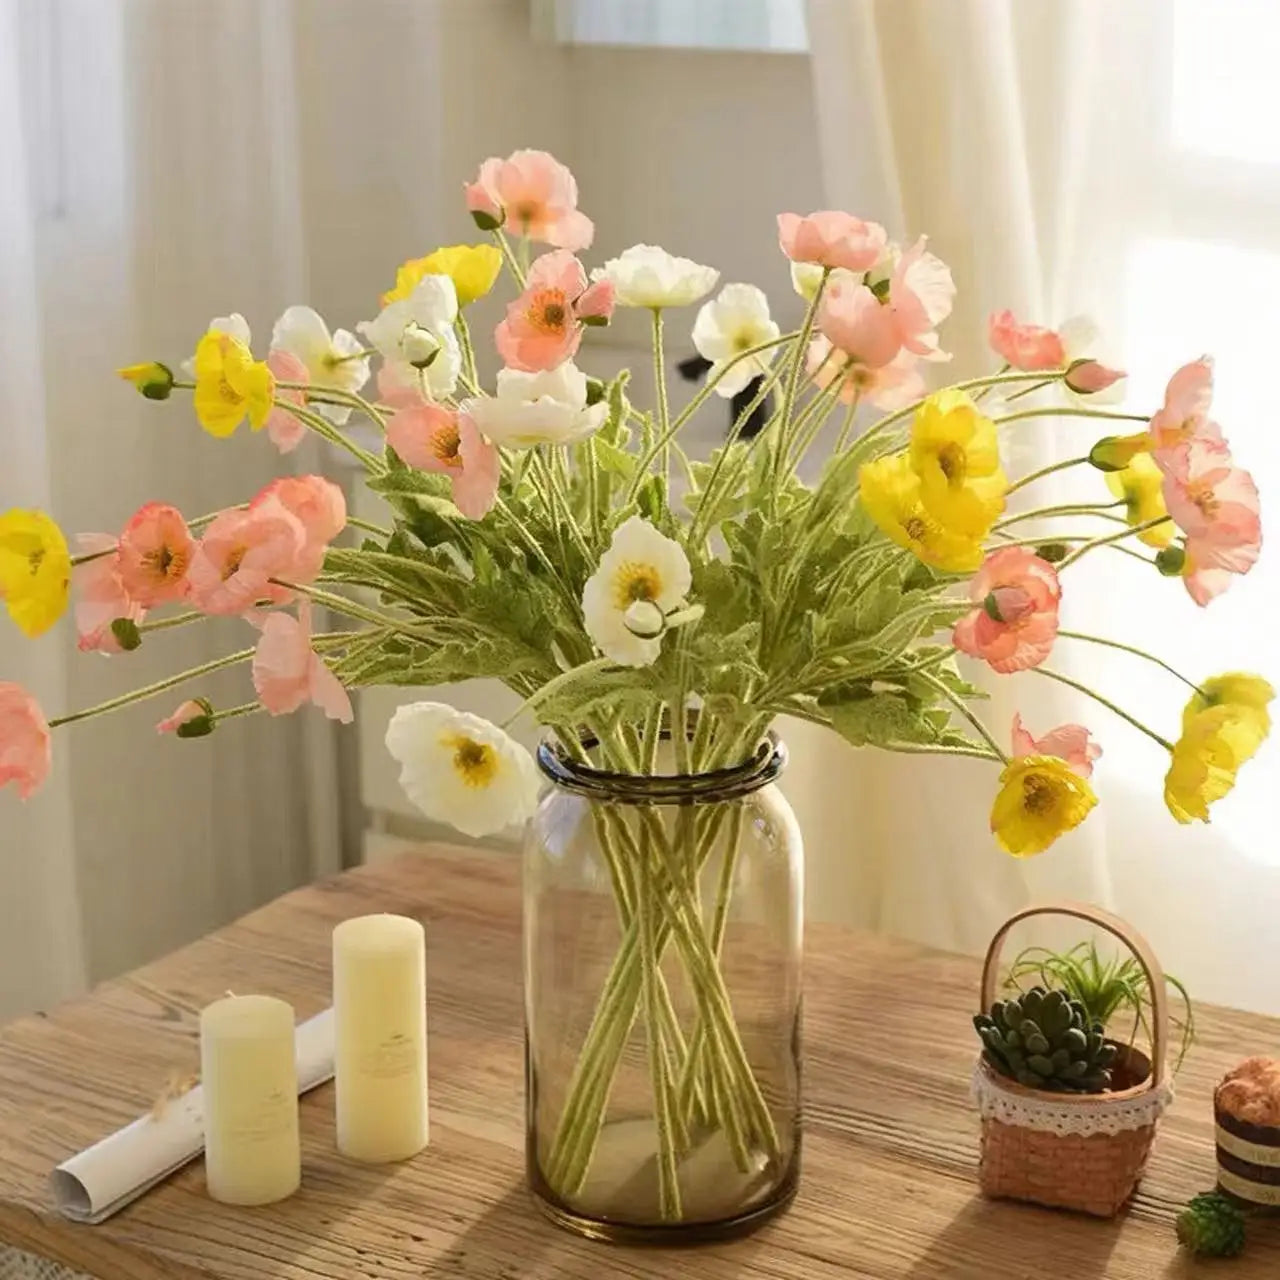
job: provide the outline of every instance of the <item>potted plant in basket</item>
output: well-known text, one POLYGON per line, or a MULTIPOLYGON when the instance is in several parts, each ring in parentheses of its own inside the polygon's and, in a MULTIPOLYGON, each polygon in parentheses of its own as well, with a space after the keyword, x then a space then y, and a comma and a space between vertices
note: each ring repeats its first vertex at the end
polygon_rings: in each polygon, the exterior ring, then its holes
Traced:
MULTIPOLYGON (((1072 903, 1031 907, 1016 914, 998 932, 989 949, 983 975, 983 1010, 973 1018, 983 1048, 974 1079, 974 1094, 983 1119, 980 1181, 985 1193, 1110 1217, 1119 1211, 1131 1196, 1144 1169, 1158 1118, 1172 1098, 1167 1055, 1170 1022, 1166 978, 1148 944, 1129 925, 1099 909, 1072 903), (1080 918, 1111 932, 1133 951, 1132 964, 1143 977, 1133 978, 1127 961, 1093 964, 1097 948, 1085 943, 1064 953, 1039 951, 1032 960, 1025 951, 1012 968, 1013 993, 993 1001, 1000 949, 1012 925, 1028 917, 1056 913, 1080 918), (1151 1056, 1109 1033, 1108 1021, 1126 1009, 1133 1014, 1133 1029, 1150 1026, 1151 1056), (1058 984, 1017 989, 1016 981, 1031 965, 1039 974, 1059 974, 1058 984), (1125 995, 1118 999, 1113 982, 1117 973, 1126 974, 1125 995)), ((1186 1009, 1182 1023, 1184 1052, 1191 1033, 1192 1015, 1182 987, 1186 1009)))
POLYGON ((31 795, 50 770, 49 729, 168 692, 223 667, 249 666, 253 695, 224 707, 196 690, 159 727, 194 740, 245 714, 285 714, 311 703, 339 721, 351 718, 349 691, 373 685, 430 686, 485 676, 505 682, 547 734, 536 761, 502 728, 435 702, 401 707, 386 733, 407 793, 426 814, 478 837, 527 821, 526 936, 529 1179, 547 1213, 586 1235, 678 1239, 745 1230, 787 1204, 799 1180, 801 837, 776 786, 787 755, 769 726, 786 715, 824 725, 857 747, 985 760, 998 768, 990 823, 997 843, 1016 857, 1037 854, 1085 819, 1097 801, 1087 775, 1099 748, 1079 725, 1036 737, 987 725, 957 654, 1083 689, 1169 753, 1166 798, 1177 821, 1204 820, 1267 734, 1270 686, 1247 674, 1193 679, 1179 732, 1167 735, 1045 663, 1059 643, 1112 644, 1159 663, 1137 645, 1058 628, 1065 583, 1083 558, 1123 554, 1183 583, 1202 606, 1255 561, 1260 541, 1256 491, 1210 417, 1211 365, 1198 360, 1173 375, 1163 406, 1132 414, 1087 401, 1120 381, 1080 336, 992 317, 1000 369, 925 396, 923 373, 945 357, 938 332, 955 294, 949 270, 921 239, 900 247, 878 225, 841 212, 779 216, 779 241, 807 307, 799 329, 781 332, 760 289, 719 282, 716 270, 641 244, 589 272, 581 259, 594 236, 571 174, 547 154, 528 150, 485 162, 464 198, 487 243, 448 247, 402 264, 376 315, 347 332, 302 305, 287 308, 259 347, 239 314, 212 321, 184 377, 153 361, 120 372, 154 401, 189 391, 200 426, 229 438, 245 419, 285 453, 308 431, 353 456, 388 510, 381 523, 351 517, 340 489, 320 476, 291 476, 192 520, 167 503, 147 503, 117 533, 82 536, 76 555, 47 513, 19 510, 0 516, 0 590, 17 625, 33 637, 54 626, 74 586, 80 647, 106 654, 180 642, 180 629, 223 614, 245 619, 245 649, 97 706, 48 719, 27 690, 0 682, 0 779, 31 795), (584 334, 620 306, 650 316, 655 392, 646 408, 631 403, 627 376, 593 380, 584 334), (1002 438, 1063 414, 1110 432, 1085 454, 1012 480, 1002 462, 1002 438), (677 412, 666 395, 666 334, 697 305, 692 341, 711 366, 706 384, 677 412), (714 396, 728 397, 758 387, 711 458, 688 458, 681 432, 714 396), (466 314, 506 268, 513 296, 492 338, 503 368, 483 378, 466 314), (1112 474, 1125 514, 1097 474, 1097 499, 1065 507, 1026 501, 1044 476, 1068 466, 1112 474), (764 402, 775 406, 753 440, 739 436, 764 402), (799 471, 816 448, 826 459, 812 484, 799 471), (1128 544, 1159 543, 1157 560, 1128 544))

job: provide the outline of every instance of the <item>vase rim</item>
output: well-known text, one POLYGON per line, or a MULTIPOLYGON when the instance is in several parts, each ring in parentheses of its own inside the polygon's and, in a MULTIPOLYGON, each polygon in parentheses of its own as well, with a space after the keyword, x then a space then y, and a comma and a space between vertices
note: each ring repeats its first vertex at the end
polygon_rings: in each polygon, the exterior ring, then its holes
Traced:
MULTIPOLYGON (((749 757, 735 766, 689 774, 631 774, 602 769, 571 759, 554 733, 545 734, 536 751, 540 769, 558 788, 593 799, 636 805, 698 805, 722 803, 747 796, 775 781, 787 765, 788 749, 774 731, 767 730, 749 757)), ((581 744, 588 751, 599 744, 594 734, 582 737, 581 744)), ((664 728, 661 738, 670 739, 670 731, 664 728)))

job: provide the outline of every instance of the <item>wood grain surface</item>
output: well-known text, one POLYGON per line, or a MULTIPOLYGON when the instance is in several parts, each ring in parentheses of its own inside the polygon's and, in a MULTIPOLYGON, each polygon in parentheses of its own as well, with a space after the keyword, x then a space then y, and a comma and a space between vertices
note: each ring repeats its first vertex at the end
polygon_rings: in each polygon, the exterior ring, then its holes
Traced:
MULTIPOLYGON (((1179 1098, 1160 1128, 1149 1172, 1129 1215, 1112 1224, 981 1198, 975 1183, 978 1123, 967 1100, 975 1043, 970 1024, 980 970, 977 961, 829 926, 811 927, 807 945, 806 1167, 794 1210, 749 1240, 684 1252, 619 1249, 578 1240, 543 1222, 524 1191, 518 865, 514 857, 434 846, 290 894, 182 951, 44 1014, 0 1030, 0 1240, 109 1280, 384 1280, 428 1276, 500 1280, 583 1280, 679 1276, 687 1280, 850 1280, 1020 1280, 1052 1274, 1137 1280, 1205 1274, 1176 1249, 1171 1221, 1182 1202, 1213 1183, 1212 1084, 1245 1053, 1280 1050, 1280 1022, 1206 1007, 1200 1041, 1178 1077, 1179 1098), (209 1201, 198 1161, 101 1226, 70 1225, 54 1213, 45 1183, 52 1165, 148 1109, 173 1072, 196 1068, 198 1009, 227 990, 278 994, 306 1019, 329 1003, 329 933, 338 920, 376 910, 415 915, 427 924, 432 1137, 426 1152, 402 1165, 370 1169, 340 1159, 333 1146, 332 1085, 313 1091, 302 1103, 303 1187, 290 1201, 264 1209, 234 1209, 209 1201)), ((1247 1257, 1222 1269, 1237 1280, 1280 1276, 1280 1222, 1255 1225, 1247 1257)))

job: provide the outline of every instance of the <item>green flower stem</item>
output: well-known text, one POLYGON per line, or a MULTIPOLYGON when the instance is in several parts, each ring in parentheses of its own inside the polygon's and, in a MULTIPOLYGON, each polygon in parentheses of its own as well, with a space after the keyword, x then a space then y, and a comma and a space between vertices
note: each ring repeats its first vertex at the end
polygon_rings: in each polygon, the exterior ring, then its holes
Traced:
MULTIPOLYGON (((1043 385, 1047 371, 1026 372, 1017 371, 999 373, 971 379, 955 384, 953 390, 964 391, 1022 382, 1039 382, 1043 385)), ((890 426, 913 416, 928 397, 924 397, 885 416, 872 425, 862 439, 868 441, 890 426)), ((1065 377, 1066 368, 1054 372, 1047 382, 1051 383, 1065 377)))
POLYGON ((655 951, 653 911, 654 888, 648 861, 642 858, 639 867, 637 909, 640 927, 641 970, 648 1050, 658 1142, 659 1212, 664 1221, 674 1221, 680 1218, 680 1198, 673 1131, 672 1087, 667 1059, 663 1049, 656 980, 659 961, 655 951))
POLYGON ((1060 417, 1065 416, 1118 421, 1132 421, 1147 424, 1150 419, 1150 415, 1123 413, 1109 410, 1093 409, 1071 406, 1046 406, 1022 410, 993 420, 998 425, 1004 425, 1019 420, 1042 417, 1060 417))
POLYGON ((459 308, 454 324, 462 355, 463 371, 472 389, 478 388, 479 382, 473 346, 468 325, 463 310, 459 308))
POLYGON ((944 682, 927 672, 922 672, 920 677, 953 705, 972 726, 995 753, 1002 763, 1008 763, 1008 757, 978 716, 974 714, 961 697, 948 688, 944 682))
POLYGON ((541 446, 530 450, 534 455, 531 466, 539 472, 547 495, 549 515, 553 525, 557 530, 567 529, 587 563, 594 562, 591 551, 572 511, 569 496, 550 461, 544 454, 541 446))
MULTIPOLYGON (((1000 757, 988 748, 969 745, 899 743, 877 742, 876 748, 904 754, 934 755, 968 757, 1000 762, 1000 757)), ((806 721, 834 732, 831 720, 816 714, 801 705, 787 704, 777 706, 778 713, 806 721)))
POLYGON ((190 669, 83 710, 52 719, 48 723, 50 729, 90 718, 116 710, 151 697, 175 687, 187 681, 251 659, 255 652, 255 648, 249 648, 190 669))
POLYGON ((384 473, 385 469, 381 461, 352 441, 320 415, 313 413, 289 401, 276 399, 274 404, 302 422, 318 435, 337 447, 345 450, 358 459, 369 473, 377 475, 384 473))
POLYGON ((1059 574, 1071 564, 1077 561, 1091 550, 1097 547, 1108 545, 1157 527, 1171 521, 1172 517, 1163 515, 1127 528, 1116 533, 1092 539, 1080 546, 1064 559, 1058 567, 1059 574))
POLYGON ((1022 398, 1051 386, 1059 379, 1055 377, 1037 382, 1012 394, 1005 397, 1006 402, 1010 402, 1022 398))
POLYGON ((215 723, 258 713, 264 709, 261 703, 256 700, 223 710, 215 711, 210 719, 215 723))
MULTIPOLYGON (((671 432, 669 407, 666 384, 662 307, 653 307, 652 312, 652 335, 656 404, 658 416, 657 429, 657 439, 653 447, 657 452, 660 473, 665 481, 669 470, 671 432)), ((638 467, 637 476, 643 474, 638 467)))
POLYGON ((209 616, 198 611, 190 611, 151 621, 137 624, 137 629, 140 634, 177 627, 204 619, 209 616))
POLYGON ((1117 705, 1082 683, 1064 675, 1041 666, 1033 669, 1037 675, 1049 678, 1085 694, 1105 707, 1172 753, 1173 744, 1117 705))
POLYGON ((1080 465, 1084 465, 1090 462, 1089 456, 1084 456, 1057 462, 1030 473, 1011 485, 1006 496, 1015 492, 1049 475, 1080 465))
POLYGON ((857 411, 859 407, 861 396, 859 391, 848 406, 834 452, 838 455, 844 452, 855 424, 857 411))
POLYGON ((567 600, 574 615, 580 619, 581 613, 580 601, 567 584, 538 541, 514 512, 506 503, 501 496, 495 496, 495 507, 513 526, 528 550, 542 565, 567 600))
POLYGON ((392 531, 376 524, 348 514, 346 520, 347 525, 360 529, 388 541, 392 535, 392 531))
POLYGON ((774 473, 774 482, 770 492, 770 509, 776 509, 778 485, 783 472, 790 445, 790 426, 802 369, 818 311, 831 271, 830 267, 824 267, 822 276, 806 311, 798 339, 790 354, 787 383, 777 428, 774 473))
POLYGON ((793 439, 795 443, 795 458, 789 457, 786 465, 789 473, 794 474, 811 446, 818 433, 826 423, 837 400, 842 386, 842 381, 838 379, 817 392, 797 417, 793 439))
POLYGON ((1067 630, 1058 630, 1059 637, 1085 641, 1123 651, 1141 657, 1166 671, 1193 690, 1203 698, 1208 698, 1196 683, 1156 656, 1138 647, 1111 639, 1067 630))
POLYGON ((405 620, 401 620, 365 607, 345 597, 314 586, 295 583, 283 579, 269 578, 270 582, 307 597, 341 615, 368 622, 387 631, 422 640, 432 640, 436 638, 433 631, 405 620))
POLYGON ((519 290, 523 292, 526 287, 526 274, 517 259, 512 249, 510 242, 503 229, 499 226, 493 230, 493 234, 511 273, 519 290))
MULTIPOLYGON (((733 446, 753 413, 764 401, 780 380, 785 370, 785 366, 779 366, 763 381, 759 390, 733 423, 724 444, 717 450, 712 469, 699 500, 698 508, 693 517, 687 539, 687 546, 694 547, 710 531, 701 527, 706 523, 703 518, 704 512, 713 509, 713 496, 719 478, 733 446)), ((728 483, 732 483, 738 472, 740 466, 731 471, 728 483)), ((746 459, 748 451, 743 449, 741 458, 746 459)))
MULTIPOLYGON (((748 348, 725 361, 723 365, 715 374, 711 375, 682 411, 676 416, 671 425, 671 431, 673 435, 680 430, 711 396, 724 377, 740 363, 764 352, 792 343, 801 334, 797 329, 748 348)), ((787 366, 785 361, 775 366, 779 378, 786 372, 787 366)))
POLYGON ((1037 518, 1043 518, 1085 515, 1120 523, 1129 524, 1124 516, 1113 514, 1112 508, 1126 505, 1125 500, 1121 499, 1117 502, 1108 504, 1067 504, 1038 508, 1018 513, 1001 521, 993 526, 991 532, 997 533, 1015 524, 1037 518))
MULTIPOLYGON (((1084 544, 1093 540, 1087 535, 1042 534, 1034 537, 1017 539, 1008 533, 993 529, 992 532, 1001 539, 1000 548, 1026 546, 1037 547, 1050 543, 1084 544)), ((1138 552, 1117 542, 1103 544, 1111 549, 1125 554, 1149 566, 1153 566, 1155 562, 1138 552)), ((998 548, 985 548, 989 551, 998 548)))

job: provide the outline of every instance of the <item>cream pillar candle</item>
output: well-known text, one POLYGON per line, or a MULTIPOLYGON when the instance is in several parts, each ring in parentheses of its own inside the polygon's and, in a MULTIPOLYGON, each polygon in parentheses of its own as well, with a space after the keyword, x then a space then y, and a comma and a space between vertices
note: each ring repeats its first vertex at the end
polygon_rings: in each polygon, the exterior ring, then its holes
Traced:
POLYGON ((200 1024, 207 1188, 212 1199, 233 1205, 261 1205, 281 1200, 299 1189, 300 1165, 294 1011, 288 1003, 269 996, 251 995, 226 997, 204 1008, 200 1024))
POLYGON ((351 1158, 372 1164, 406 1159, 421 1150, 428 1142, 428 1100, 426 1028, 425 935, 421 923, 403 916, 380 914, 349 919, 333 931, 333 995, 335 1030, 336 1135, 339 1152, 351 1158))

